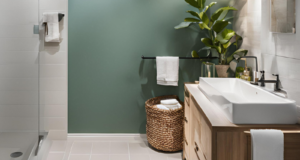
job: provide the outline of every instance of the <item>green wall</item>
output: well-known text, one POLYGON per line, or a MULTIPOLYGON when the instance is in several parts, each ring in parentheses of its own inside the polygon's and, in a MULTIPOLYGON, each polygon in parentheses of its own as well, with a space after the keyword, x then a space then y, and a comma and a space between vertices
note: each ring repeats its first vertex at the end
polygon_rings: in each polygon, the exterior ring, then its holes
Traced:
POLYGON ((191 50, 203 47, 199 39, 203 36, 196 25, 188 29, 179 30, 175 30, 174 26, 180 23, 188 15, 184 12, 192 8, 182 0, 91 0, 87 1, 79 0, 69 0, 69 80, 68 101, 69 105, 68 112, 68 125, 69 133, 145 133, 146 117, 144 102, 148 99, 156 96, 176 94, 183 98, 183 83, 198 80, 200 75, 200 62, 197 60, 180 60, 180 79, 178 87, 172 87, 160 86, 156 84, 156 73, 155 60, 141 60, 141 56, 190 56, 191 50))

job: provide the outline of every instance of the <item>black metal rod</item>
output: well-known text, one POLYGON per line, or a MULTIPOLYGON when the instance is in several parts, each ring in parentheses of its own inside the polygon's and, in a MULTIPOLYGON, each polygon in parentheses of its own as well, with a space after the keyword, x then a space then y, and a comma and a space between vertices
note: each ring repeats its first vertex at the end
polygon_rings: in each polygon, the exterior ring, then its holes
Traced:
MULTIPOLYGON (((179 57, 179 59, 218 59, 218 57, 200 57, 196 58, 192 57, 179 57)), ((156 57, 145 57, 143 56, 140 58, 145 59, 156 59, 156 57)))

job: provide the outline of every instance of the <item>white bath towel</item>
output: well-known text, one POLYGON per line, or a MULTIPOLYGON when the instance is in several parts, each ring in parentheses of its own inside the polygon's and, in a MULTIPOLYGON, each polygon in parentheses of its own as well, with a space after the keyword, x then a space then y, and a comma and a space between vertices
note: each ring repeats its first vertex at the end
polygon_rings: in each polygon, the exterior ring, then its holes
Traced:
POLYGON ((168 108, 163 105, 157 105, 156 104, 157 108, 164 110, 169 110, 169 108, 168 108))
POLYGON ((178 86, 178 81, 179 63, 179 57, 156 57, 157 69, 157 83, 158 85, 173 86, 178 86))
POLYGON ((178 103, 174 105, 163 105, 166 107, 170 109, 171 110, 173 110, 178 109, 182 107, 180 103, 178 103))
POLYGON ((252 144, 252 160, 283 160, 284 158, 284 136, 281 130, 251 130, 252 144))
POLYGON ((43 13, 43 22, 45 25, 45 42, 60 42, 59 22, 58 17, 58 13, 56 12, 45 12, 47 13, 43 13))
POLYGON ((168 105, 175 105, 179 102, 175 99, 167 99, 165 100, 161 100, 161 104, 168 105))

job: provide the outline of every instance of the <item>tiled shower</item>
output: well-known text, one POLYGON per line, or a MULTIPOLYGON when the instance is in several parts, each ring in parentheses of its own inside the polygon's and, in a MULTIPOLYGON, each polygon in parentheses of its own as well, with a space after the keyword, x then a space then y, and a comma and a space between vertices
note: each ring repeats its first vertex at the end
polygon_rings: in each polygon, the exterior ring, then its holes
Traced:
POLYGON ((18 152, 22 152, 22 155, 15 159, 26 160, 35 152, 35 147, 38 141, 39 135, 45 134, 54 139, 65 139, 67 134, 67 60, 68 54, 67 49, 67 44, 68 40, 67 35, 67 0, 4 0, 0 0, 0 99, 0 156, 2 160, 11 159, 11 153, 18 152), (61 36, 63 40, 59 43, 48 44, 43 42, 43 29, 41 22, 42 12, 61 12, 65 14, 65 18, 60 24, 61 36))

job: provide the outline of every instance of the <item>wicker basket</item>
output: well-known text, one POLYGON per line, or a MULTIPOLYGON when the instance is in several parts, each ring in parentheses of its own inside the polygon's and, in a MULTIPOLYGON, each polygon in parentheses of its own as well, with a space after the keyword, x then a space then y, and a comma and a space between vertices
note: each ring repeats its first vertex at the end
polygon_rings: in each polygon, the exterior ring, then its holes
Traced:
POLYGON ((183 103, 179 100, 178 96, 161 96, 157 97, 147 100, 145 104, 147 115, 147 124, 146 128, 147 134, 147 140, 151 146, 158 150, 170 152, 174 152, 179 151, 183 149, 183 131, 184 107, 183 103), (160 104, 160 101, 166 99, 176 99, 180 102, 183 107, 179 109, 173 110, 163 110, 156 107, 157 104, 160 104))

